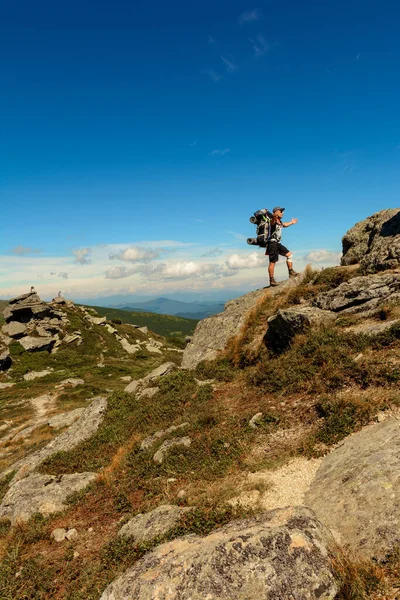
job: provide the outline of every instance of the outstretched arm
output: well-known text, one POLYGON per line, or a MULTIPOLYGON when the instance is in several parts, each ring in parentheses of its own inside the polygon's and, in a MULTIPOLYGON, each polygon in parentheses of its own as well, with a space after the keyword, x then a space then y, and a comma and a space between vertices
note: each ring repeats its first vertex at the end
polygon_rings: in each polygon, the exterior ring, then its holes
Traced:
POLYGON ((282 226, 284 227, 288 227, 292 225, 297 223, 298 221, 298 219, 296 218, 292 218, 292 220, 288 222, 282 222, 282 226))

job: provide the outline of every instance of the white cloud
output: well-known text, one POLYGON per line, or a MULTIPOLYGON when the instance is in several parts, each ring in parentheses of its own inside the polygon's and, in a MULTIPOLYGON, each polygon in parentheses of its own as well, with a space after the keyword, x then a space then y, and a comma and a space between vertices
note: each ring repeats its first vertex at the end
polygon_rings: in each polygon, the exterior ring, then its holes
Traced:
POLYGON ((226 264, 229 269, 235 270, 255 268, 263 266, 266 264, 266 260, 264 254, 257 252, 253 252, 250 254, 242 255, 234 254, 230 256, 226 259, 226 264))
POLYGON ((222 250, 221 250, 217 248, 213 248, 215 249, 211 249, 200 256, 203 258, 206 257, 212 257, 219 256, 223 253, 222 250))
POLYGON ((195 140, 191 143, 190 144, 191 147, 193 147, 197 145, 200 140, 198 139, 195 140))
POLYGON ((258 58, 265 55, 269 50, 270 49, 270 45, 269 43, 264 36, 260 34, 260 35, 257 36, 255 40, 250 38, 251 44, 252 42, 255 57, 258 58))
POLYGON ((122 266, 117 266, 109 268, 105 271, 105 275, 107 279, 118 279, 125 278, 134 274, 138 272, 138 268, 136 267, 129 268, 124 265, 122 266))
POLYGON ((109 254, 109 258, 112 260, 118 260, 130 262, 149 262, 159 257, 159 252, 150 249, 137 247, 138 246, 132 246, 122 250, 116 254, 109 254))
POLYGON ((310 252, 304 257, 306 261, 314 262, 319 263, 326 263, 337 264, 340 262, 341 254, 340 252, 334 252, 324 249, 319 250, 314 250, 310 252))
POLYGON ((65 279, 68 279, 69 273, 67 272, 62 272, 58 274, 58 277, 65 279))
POLYGON ((229 59, 224 56, 221 55, 221 59, 224 63, 226 67, 228 72, 233 73, 238 69, 238 66, 234 63, 232 59, 229 59))
POLYGON ((227 148, 223 149, 215 149, 210 152, 210 156, 223 156, 229 153, 231 150, 230 148, 227 148))
POLYGON ((38 254, 41 252, 40 249, 22 246, 23 245, 20 245, 13 248, 12 249, 12 253, 16 255, 21 256, 32 254, 38 254))
POLYGON ((238 23, 241 25, 252 22, 257 21, 260 19, 260 13, 258 9, 252 9, 254 10, 244 12, 240 15, 238 19, 238 23))
POLYGON ((91 263, 91 259, 89 258, 92 252, 92 248, 83 248, 72 251, 75 256, 75 263, 83 265, 89 264, 91 263))

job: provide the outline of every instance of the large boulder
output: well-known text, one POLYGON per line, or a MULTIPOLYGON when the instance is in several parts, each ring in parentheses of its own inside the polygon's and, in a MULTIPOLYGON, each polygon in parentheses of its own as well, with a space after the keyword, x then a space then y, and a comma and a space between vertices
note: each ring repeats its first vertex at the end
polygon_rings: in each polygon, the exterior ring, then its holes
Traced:
POLYGON ((245 295, 229 301, 225 304, 224 311, 220 313, 206 318, 200 321, 197 325, 193 336, 185 349, 183 354, 182 367, 193 371, 199 363, 204 360, 212 360, 216 358, 219 352, 225 348, 229 339, 239 333, 251 311, 255 308, 256 304, 265 296, 274 296, 291 287, 297 285, 299 278, 286 281, 276 288, 260 289, 249 293, 245 295))
POLYGON ((26 334, 26 325, 22 323, 16 322, 10 322, 2 327, 2 332, 6 335, 12 338, 16 339, 26 334))
POLYGON ((365 556, 382 558, 400 543, 400 421, 393 418, 380 423, 372 425, 349 437, 336 449, 324 458, 313 482, 305 498, 305 504, 313 509, 320 521, 330 529, 339 543, 361 553, 365 556))
POLYGON ((345 266, 360 263, 367 272, 372 272, 396 267, 400 265, 400 209, 393 209, 383 210, 358 223, 346 233, 342 240, 343 252, 341 264, 345 266))
POLYGON ((333 312, 309 306, 301 306, 278 311, 275 315, 271 316, 268 320, 268 328, 264 340, 267 346, 275 352, 280 352, 285 350, 290 344, 294 336, 299 333, 303 333, 308 328, 330 322, 335 320, 336 316, 333 312))
POLYGON ((400 273, 397 272, 375 275, 361 276, 353 278, 347 282, 343 283, 336 288, 327 292, 318 295, 313 304, 319 308, 332 311, 336 313, 365 313, 376 309, 380 304, 400 300, 400 273))
POLYGON ((42 337, 26 336, 18 340, 21 345, 25 350, 30 352, 45 351, 49 351, 52 349, 58 338, 50 336, 42 337))
POLYGON ((71 493, 79 491, 95 480, 96 473, 85 472, 59 476, 55 476, 35 473, 23 480, 18 482, 8 490, 0 505, 0 518, 5 518, 10 519, 12 525, 18 521, 26 521, 34 514, 38 512, 45 516, 63 510, 67 507, 65 500, 71 493))
POLYGON ((303 507, 274 510, 245 520, 234 521, 204 537, 189 535, 159 546, 147 554, 125 573, 108 586, 102 595, 100 600, 179 600, 183 599, 200 600, 219 600, 223 598, 231 600, 257 600, 261 598, 277 600, 300 600, 333 599, 338 590, 332 572, 328 548, 332 538, 312 512, 303 507))

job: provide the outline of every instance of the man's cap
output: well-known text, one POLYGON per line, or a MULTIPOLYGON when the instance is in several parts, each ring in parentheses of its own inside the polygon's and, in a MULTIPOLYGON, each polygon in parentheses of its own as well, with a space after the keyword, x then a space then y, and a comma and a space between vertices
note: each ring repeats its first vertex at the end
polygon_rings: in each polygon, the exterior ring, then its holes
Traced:
POLYGON ((277 211, 282 211, 282 212, 286 209, 279 206, 277 206, 273 208, 272 212, 275 213, 277 211))

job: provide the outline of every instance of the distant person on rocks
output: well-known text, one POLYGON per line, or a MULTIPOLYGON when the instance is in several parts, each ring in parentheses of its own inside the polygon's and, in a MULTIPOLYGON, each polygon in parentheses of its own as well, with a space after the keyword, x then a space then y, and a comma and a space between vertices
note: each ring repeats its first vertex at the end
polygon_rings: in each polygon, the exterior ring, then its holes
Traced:
POLYGON ((280 284, 274 279, 275 265, 279 258, 279 255, 286 257, 286 260, 290 279, 299 275, 293 268, 293 254, 281 243, 282 233, 282 229, 298 223, 298 219, 294 217, 291 221, 285 222, 282 221, 284 208, 277 206, 272 210, 271 229, 271 234, 266 249, 266 253, 269 257, 269 265, 268 270, 271 287, 275 287, 280 284))
POLYGON ((30 293, 35 293, 35 289, 34 286, 31 286, 30 291, 30 293))

